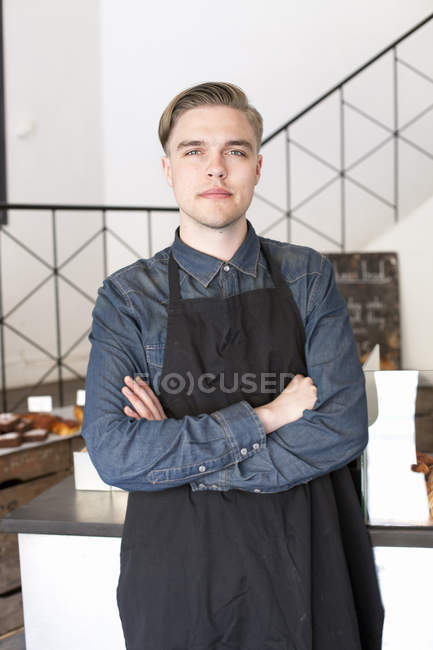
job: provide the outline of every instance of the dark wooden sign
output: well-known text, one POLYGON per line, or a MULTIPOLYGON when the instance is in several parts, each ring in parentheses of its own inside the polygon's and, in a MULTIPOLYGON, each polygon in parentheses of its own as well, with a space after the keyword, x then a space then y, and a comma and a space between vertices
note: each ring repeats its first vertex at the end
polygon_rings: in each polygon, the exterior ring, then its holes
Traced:
POLYGON ((333 263, 338 286, 347 303, 351 322, 358 348, 359 356, 363 363, 376 344, 380 344, 381 369, 399 369, 401 364, 400 353, 400 320, 397 253, 331 253, 325 256, 333 263))

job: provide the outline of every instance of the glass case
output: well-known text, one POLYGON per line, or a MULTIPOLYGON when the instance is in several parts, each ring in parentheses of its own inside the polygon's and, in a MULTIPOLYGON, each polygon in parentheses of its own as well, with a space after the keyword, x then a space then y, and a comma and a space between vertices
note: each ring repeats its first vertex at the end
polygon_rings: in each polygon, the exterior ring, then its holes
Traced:
POLYGON ((361 465, 362 500, 365 519, 369 526, 433 527, 433 370, 412 370, 372 371, 365 370, 369 418, 369 443, 362 456, 361 465))

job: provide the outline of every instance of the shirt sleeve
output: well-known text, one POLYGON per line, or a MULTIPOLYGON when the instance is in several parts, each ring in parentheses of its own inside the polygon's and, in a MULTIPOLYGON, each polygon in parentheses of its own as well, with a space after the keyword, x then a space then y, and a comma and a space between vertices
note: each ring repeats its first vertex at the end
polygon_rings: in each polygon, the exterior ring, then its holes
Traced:
POLYGON ((99 290, 93 313, 92 327, 89 337, 91 348, 86 380, 86 399, 82 432, 92 461, 101 477, 106 483, 128 490, 160 490, 190 482, 194 479, 230 466, 258 453, 265 444, 266 434, 254 410, 245 400, 212 413, 178 419, 170 418, 158 421, 129 418, 122 411, 128 403, 121 391, 126 375, 149 375, 144 351, 143 334, 128 293, 110 277, 99 290))
POLYGON ((282 491, 340 468, 359 456, 368 441, 368 423, 364 373, 358 355, 346 303, 337 286, 332 265, 327 259, 323 258, 322 271, 315 280, 309 296, 305 326, 306 343, 305 352, 308 372, 318 389, 318 398, 313 409, 304 411, 303 416, 295 422, 284 425, 267 436, 266 447, 257 455, 240 464, 236 464, 224 471, 208 477, 205 483, 224 485, 224 489, 240 489, 250 491, 271 492, 282 491))

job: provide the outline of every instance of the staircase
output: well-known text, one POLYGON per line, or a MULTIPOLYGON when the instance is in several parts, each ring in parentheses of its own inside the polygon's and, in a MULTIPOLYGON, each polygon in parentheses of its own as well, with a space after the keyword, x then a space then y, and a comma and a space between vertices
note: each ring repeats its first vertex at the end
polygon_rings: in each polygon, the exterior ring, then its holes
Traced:
POLYGON ((262 175, 250 213, 260 234, 309 246, 325 252, 362 250, 366 245, 411 213, 433 194, 433 14, 431 14, 267 137, 261 145, 265 160, 262 175), (279 160, 280 173, 267 175, 266 157, 279 160))

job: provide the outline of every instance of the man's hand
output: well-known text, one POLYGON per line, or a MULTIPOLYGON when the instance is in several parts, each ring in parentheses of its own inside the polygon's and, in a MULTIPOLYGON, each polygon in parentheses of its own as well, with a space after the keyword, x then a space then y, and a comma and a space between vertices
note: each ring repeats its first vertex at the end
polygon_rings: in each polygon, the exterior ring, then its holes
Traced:
POLYGON ((167 419, 159 400, 146 382, 137 376, 135 382, 131 377, 127 376, 123 379, 126 385, 122 389, 122 393, 128 400, 135 410, 125 405, 124 412, 128 417, 132 417, 136 419, 145 418, 149 420, 158 420, 167 419))
POLYGON ((317 399, 317 387, 315 386, 311 377, 297 374, 280 394, 272 401, 264 406, 256 407, 255 410, 267 434, 288 423, 293 422, 301 418, 305 409, 313 409, 315 403, 317 399))

